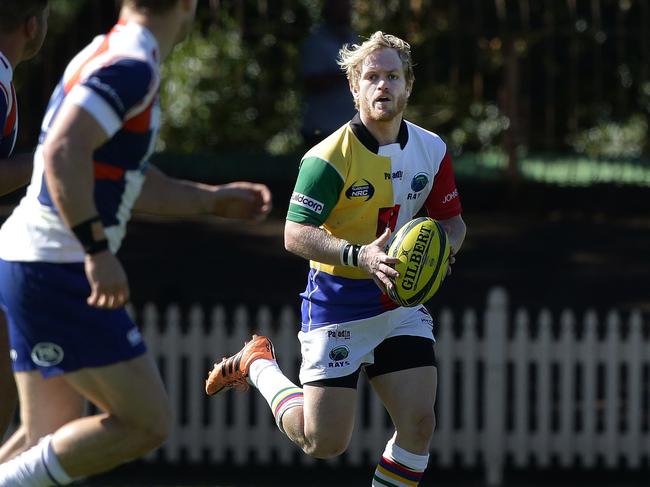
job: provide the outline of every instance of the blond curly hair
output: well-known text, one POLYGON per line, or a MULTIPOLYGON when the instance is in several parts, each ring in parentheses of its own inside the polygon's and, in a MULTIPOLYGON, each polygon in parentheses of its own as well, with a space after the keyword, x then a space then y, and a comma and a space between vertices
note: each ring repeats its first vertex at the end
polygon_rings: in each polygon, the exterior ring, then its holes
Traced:
POLYGON ((351 86, 357 87, 361 74, 363 62, 368 55, 377 50, 387 48, 391 48, 396 50, 402 62, 405 76, 406 86, 410 89, 415 79, 411 54, 411 47, 409 43, 393 35, 385 33, 381 31, 377 31, 361 44, 345 44, 339 51, 339 55, 337 62, 341 69, 345 72, 351 86))

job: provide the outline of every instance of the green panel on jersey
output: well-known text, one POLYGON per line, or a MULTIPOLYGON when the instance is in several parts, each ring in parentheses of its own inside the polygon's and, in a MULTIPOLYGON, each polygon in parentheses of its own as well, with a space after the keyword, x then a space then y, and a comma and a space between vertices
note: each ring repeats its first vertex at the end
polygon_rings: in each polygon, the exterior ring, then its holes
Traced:
POLYGON ((328 162, 318 157, 308 157, 302 161, 293 194, 292 194, 286 219, 294 222, 319 226, 325 221, 337 202, 343 187, 343 179, 339 172, 328 162))

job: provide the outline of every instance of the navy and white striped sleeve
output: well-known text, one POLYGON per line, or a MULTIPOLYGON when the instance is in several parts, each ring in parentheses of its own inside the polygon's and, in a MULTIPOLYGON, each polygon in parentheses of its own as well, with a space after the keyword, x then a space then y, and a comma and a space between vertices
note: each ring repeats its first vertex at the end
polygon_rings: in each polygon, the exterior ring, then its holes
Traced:
POLYGON ((105 130, 109 138, 121 128, 125 121, 146 108, 157 91, 156 80, 152 67, 145 61, 135 59, 125 58, 99 68, 73 88, 69 94, 73 102, 90 112, 105 130))

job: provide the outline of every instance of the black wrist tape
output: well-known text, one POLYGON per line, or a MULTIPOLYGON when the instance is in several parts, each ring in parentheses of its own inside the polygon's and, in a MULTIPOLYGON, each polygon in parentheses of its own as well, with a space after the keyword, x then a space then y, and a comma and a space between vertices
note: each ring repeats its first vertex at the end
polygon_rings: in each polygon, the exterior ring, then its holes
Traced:
POLYGON ((86 253, 91 255, 108 249, 108 242, 103 233, 103 226, 99 216, 95 216, 76 225, 71 229, 81 244, 85 252, 86 253))
POLYGON ((354 244, 346 244, 343 249, 341 259, 343 265, 349 266, 358 267, 358 257, 361 246, 354 244))

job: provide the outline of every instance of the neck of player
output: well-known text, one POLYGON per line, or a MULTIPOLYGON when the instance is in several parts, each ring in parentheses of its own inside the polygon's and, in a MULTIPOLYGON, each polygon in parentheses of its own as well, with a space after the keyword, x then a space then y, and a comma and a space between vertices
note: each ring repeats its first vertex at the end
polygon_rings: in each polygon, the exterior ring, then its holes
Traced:
POLYGON ((387 145, 396 143, 400 128, 403 114, 402 111, 390 120, 376 120, 371 118, 361 110, 360 112, 360 118, 364 125, 377 141, 379 146, 387 145))
POLYGON ((123 7, 119 17, 127 22, 134 22, 146 28, 151 32, 158 42, 161 60, 161 62, 165 60, 179 40, 179 33, 181 26, 174 14, 174 10, 161 15, 147 14, 136 11, 127 7, 123 7))

